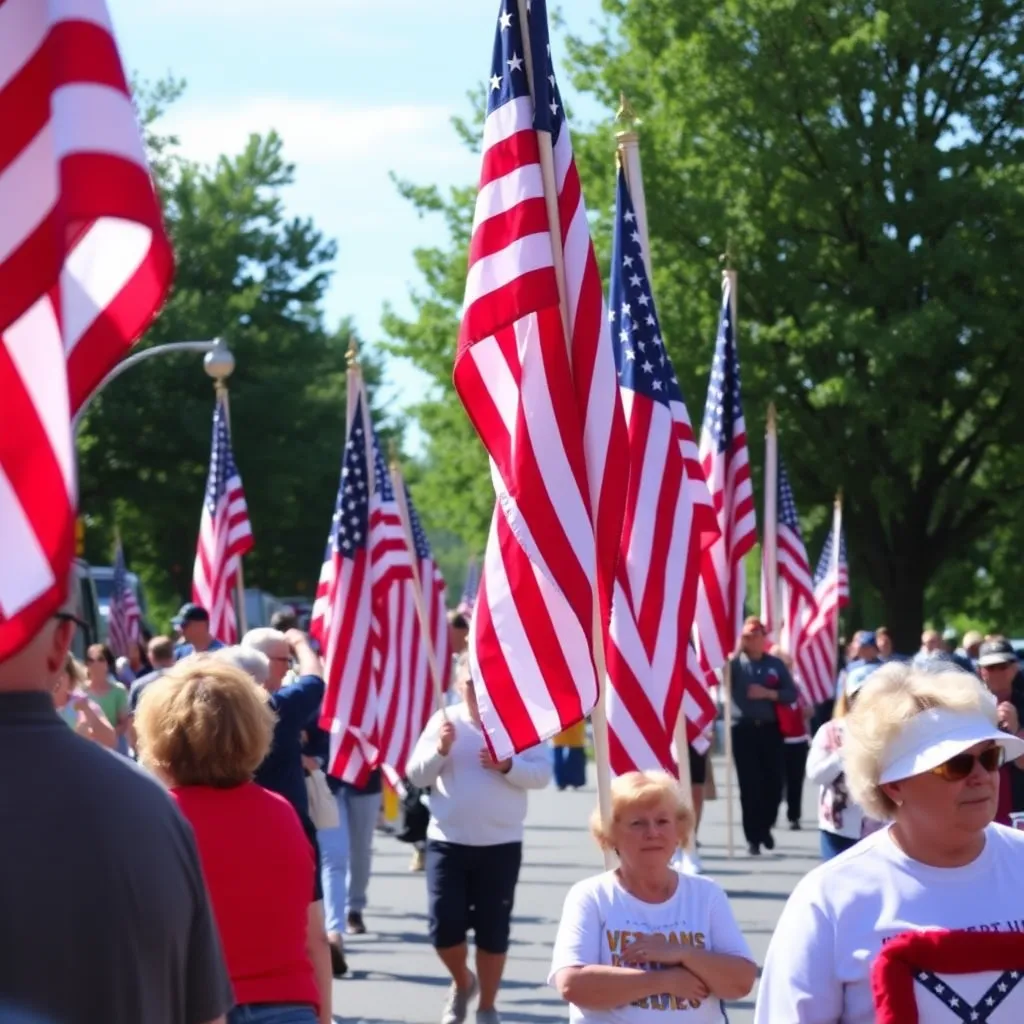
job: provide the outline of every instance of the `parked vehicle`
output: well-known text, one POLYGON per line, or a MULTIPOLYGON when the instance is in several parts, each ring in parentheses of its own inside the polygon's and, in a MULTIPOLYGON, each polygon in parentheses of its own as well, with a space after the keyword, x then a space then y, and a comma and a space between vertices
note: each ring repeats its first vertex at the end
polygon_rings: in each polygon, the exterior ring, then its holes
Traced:
POLYGON ((84 628, 77 629, 71 650, 79 660, 84 660, 87 647, 92 643, 105 641, 107 635, 105 621, 100 613, 97 592, 91 568, 88 563, 81 559, 75 559, 74 568, 75 587, 74 602, 74 613, 84 624, 84 628))

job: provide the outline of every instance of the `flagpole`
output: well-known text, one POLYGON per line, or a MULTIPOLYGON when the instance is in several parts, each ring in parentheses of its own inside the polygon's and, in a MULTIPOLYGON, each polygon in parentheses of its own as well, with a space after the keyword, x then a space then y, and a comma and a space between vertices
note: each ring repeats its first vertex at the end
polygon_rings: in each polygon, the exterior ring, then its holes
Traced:
MULTIPOLYGON (((591 652, 596 674, 597 698, 590 716, 593 735, 595 768, 597 777, 598 799, 601 820, 606 825, 611 822, 611 781, 608 731, 605 702, 605 691, 607 672, 597 579, 595 575, 592 594, 591 652)), ((570 329, 561 227, 552 138, 548 132, 536 131, 539 157, 561 316, 570 372, 572 368, 572 337, 570 329)), ((531 101, 535 107, 535 74, 529 25, 529 0, 516 0, 524 52, 524 61, 531 101)), ((611 850, 604 850, 605 868, 611 868, 616 860, 611 850)))
POLYGON ((832 571, 836 589, 836 607, 835 622, 833 631, 836 673, 838 676, 839 652, 839 622, 840 610, 839 573, 841 550, 843 503, 841 487, 837 492, 834 503, 833 532, 832 571))
MULTIPOLYGON (((653 277, 646 205, 637 128, 640 122, 624 94, 620 94, 620 107, 615 120, 625 125, 624 129, 616 133, 618 158, 621 162, 636 218, 638 230, 641 237, 641 251, 648 280, 653 293, 653 277)), ((673 732, 676 754, 680 795, 683 804, 692 814, 694 810, 691 773, 688 753, 689 745, 685 712, 685 700, 681 700, 673 732)), ((692 855, 696 849, 696 826, 688 838, 685 848, 692 855)), ((685 649, 679 656, 685 664, 686 653, 685 649)))
POLYGON ((766 625, 770 639, 777 640, 781 637, 781 610, 779 604, 778 564, 778 456, 776 411, 774 403, 768 405, 765 440, 765 479, 764 488, 765 516, 763 529, 761 615, 762 622, 766 625))
POLYGON ((447 721, 447 716, 439 667, 419 572, 420 564, 411 527, 411 519, 407 503, 404 480, 395 454, 392 449, 389 470, 404 537, 412 568, 412 591, 432 679, 436 707, 447 721))
MULTIPOLYGON (((731 686, 731 661, 734 651, 729 651, 727 660, 722 670, 723 695, 725 706, 725 746, 726 768, 727 840, 727 855, 730 860, 734 857, 734 779, 733 724, 733 712, 731 686)), ((727 283, 730 288, 730 314, 732 322, 734 339, 738 338, 737 307, 737 272, 729 267, 730 256, 727 251, 725 256, 726 268, 723 272, 723 288, 727 283)), ((734 648, 737 643, 738 637, 734 635, 732 641, 734 648)))

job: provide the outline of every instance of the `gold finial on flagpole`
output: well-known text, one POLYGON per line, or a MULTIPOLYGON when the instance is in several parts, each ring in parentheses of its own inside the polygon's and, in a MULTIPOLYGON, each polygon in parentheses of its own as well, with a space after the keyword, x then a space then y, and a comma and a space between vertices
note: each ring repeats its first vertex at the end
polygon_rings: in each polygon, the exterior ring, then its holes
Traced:
POLYGON ((733 254, 731 240, 727 235, 725 250, 719 255, 719 261, 723 267, 723 271, 727 273, 734 271, 733 254))
POLYGON ((841 509, 843 505, 843 492, 841 486, 837 491, 834 503, 835 507, 841 509))
POLYGON ((358 367, 358 343, 354 334, 350 336, 346 357, 348 368, 350 369, 358 367))
POLYGON ((776 429, 776 407, 774 402, 770 402, 767 409, 767 415, 766 426, 767 430, 774 432, 776 429))
POLYGON ((394 438, 390 438, 388 442, 388 452, 389 466, 392 468, 399 468, 399 462, 397 446, 394 438))
POLYGON ((620 105, 614 119, 615 123, 619 128, 616 134, 620 139, 624 136, 635 135, 637 130, 642 123, 626 96, 624 92, 620 92, 620 105))

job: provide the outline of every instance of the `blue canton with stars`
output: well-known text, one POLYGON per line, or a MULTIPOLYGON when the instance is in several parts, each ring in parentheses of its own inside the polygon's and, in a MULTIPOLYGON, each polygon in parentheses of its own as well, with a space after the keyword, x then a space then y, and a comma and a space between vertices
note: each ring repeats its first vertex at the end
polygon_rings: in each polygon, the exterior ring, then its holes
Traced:
POLYGON ((366 548, 368 531, 368 492, 366 476, 366 448, 361 396, 356 402, 351 430, 344 449, 341 479, 327 549, 328 556, 339 554, 347 558, 354 557, 358 550, 366 548))
POLYGON ((798 537, 802 538, 793 491, 783 462, 780 457, 778 464, 778 515, 780 524, 786 526, 798 537))
MULTIPOLYGON (((832 557, 834 530, 830 529, 826 537, 825 543, 814 576, 814 583, 815 587, 822 583, 832 570, 832 557)), ((840 538, 839 566, 843 568, 847 563, 847 553, 845 539, 845 535, 841 533, 840 538)))
POLYGON ((733 439, 736 423, 742 419, 740 371, 731 306, 731 287, 727 284, 723 291, 723 299, 716 345, 709 382, 703 425, 710 434, 717 452, 725 454, 733 439))
POLYGON ((224 402, 218 399, 214 410, 211 452, 211 458, 205 495, 205 505, 211 517, 215 516, 217 507, 227 490, 228 480, 238 475, 232 452, 224 402))
MULTIPOLYGON (((494 46, 489 84, 487 110, 488 114, 514 99, 529 95, 524 46, 516 0, 503 0, 500 9, 494 46)), ((551 133, 556 143, 565 121, 564 112, 552 62, 545 0, 529 0, 527 5, 532 56, 535 64, 535 110, 534 125, 537 130, 551 133)))
POLYGON ((371 426, 375 481, 375 490, 382 504, 394 502, 394 492, 389 472, 382 454, 375 430, 371 426))
POLYGON ((432 558, 432 553, 420 519, 413 503, 411 495, 407 486, 405 486, 405 497, 417 558, 421 560, 432 558))
POLYGON ((667 407, 670 401, 682 402, 683 398, 670 360, 666 353, 642 253, 641 238, 624 173, 620 166, 618 174, 615 224, 614 228, 608 317, 619 380, 621 385, 667 407))

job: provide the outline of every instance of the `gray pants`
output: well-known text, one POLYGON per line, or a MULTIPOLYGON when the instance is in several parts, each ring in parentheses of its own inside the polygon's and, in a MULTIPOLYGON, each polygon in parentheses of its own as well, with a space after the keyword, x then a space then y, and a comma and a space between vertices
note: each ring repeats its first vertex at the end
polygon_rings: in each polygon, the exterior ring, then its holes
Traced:
POLYGON ((340 823, 338 828, 319 830, 318 835, 322 861, 321 876, 324 894, 326 929, 329 933, 344 931, 347 913, 362 913, 366 907, 368 886, 371 870, 373 836, 382 800, 380 793, 364 794, 343 787, 334 795, 338 807, 340 823))

